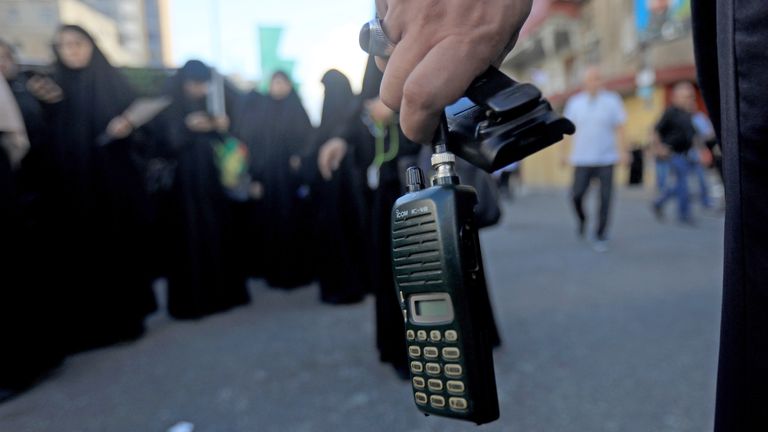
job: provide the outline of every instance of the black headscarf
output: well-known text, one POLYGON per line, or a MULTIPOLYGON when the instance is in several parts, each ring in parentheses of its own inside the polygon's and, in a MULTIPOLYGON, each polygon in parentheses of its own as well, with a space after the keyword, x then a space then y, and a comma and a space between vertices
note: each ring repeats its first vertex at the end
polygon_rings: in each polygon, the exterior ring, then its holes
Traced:
POLYGON ((206 111, 207 107, 207 98, 204 97, 198 100, 192 100, 185 94, 184 85, 187 82, 193 82, 204 83, 210 81, 212 74, 210 68, 202 62, 198 60, 190 60, 173 76, 167 80, 163 93, 171 97, 173 102, 169 110, 172 115, 182 118, 188 114, 197 111, 206 111))
MULTIPOLYGON (((312 130, 312 125, 296 91, 292 89, 288 95, 280 100, 268 95, 263 95, 254 91, 246 99, 233 125, 234 134, 244 141, 248 145, 251 156, 251 175, 256 179, 261 179, 270 175, 265 172, 271 169, 279 171, 285 166, 291 155, 303 154, 309 145, 308 141, 312 130)), ((273 74, 272 78, 281 77, 291 82, 286 73, 279 71, 273 74)))
POLYGON ((343 127, 353 113, 355 97, 348 78, 338 70, 332 69, 325 73, 321 81, 324 85, 325 89, 325 96, 322 109, 321 124, 317 133, 317 140, 319 145, 338 134, 341 127, 343 127))
MULTIPOLYGON (((271 145, 285 147, 286 155, 299 155, 305 153, 309 144, 308 140, 313 129, 307 113, 295 88, 292 86, 290 93, 282 99, 276 99, 270 96, 272 103, 267 119, 278 125, 266 128, 272 132, 266 139, 271 145)), ((279 76, 291 83, 289 76, 284 71, 276 71, 272 77, 272 81, 279 76)))
POLYGON ((58 30, 57 34, 69 31, 78 33, 87 39, 93 46, 92 56, 89 64, 81 69, 72 69, 64 64, 55 48, 54 79, 63 90, 64 99, 57 108, 57 120, 55 128, 57 147, 57 158, 63 165, 74 171, 87 172, 92 150, 98 137, 103 133, 111 120, 122 113, 135 98, 135 93, 120 72, 110 64, 89 33, 79 26, 65 25, 58 30))
POLYGON ((88 124, 81 123, 81 127, 73 128, 71 124, 67 125, 69 129, 79 134, 89 142, 103 132, 110 121, 124 111, 136 97, 135 93, 121 73, 111 65, 97 45, 92 36, 84 29, 75 25, 64 25, 58 30, 57 34, 69 31, 78 33, 87 39, 93 46, 93 50, 90 63, 84 69, 71 69, 62 62, 57 49, 53 49, 56 57, 54 78, 64 92, 65 116, 78 116, 81 121, 86 120, 88 124))

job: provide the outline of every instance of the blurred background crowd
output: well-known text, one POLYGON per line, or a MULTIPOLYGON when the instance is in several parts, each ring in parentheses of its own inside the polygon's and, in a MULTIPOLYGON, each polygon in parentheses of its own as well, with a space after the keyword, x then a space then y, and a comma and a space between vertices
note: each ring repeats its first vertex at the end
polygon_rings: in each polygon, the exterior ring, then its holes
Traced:
MULTIPOLYGON (((392 204, 403 192, 402 174, 409 165, 424 165, 428 148, 408 140, 399 129, 397 116, 377 98, 382 73, 359 52, 311 75, 299 62, 282 57, 279 48, 284 27, 259 26, 260 79, 243 78, 253 66, 231 60, 242 55, 233 48, 231 29, 212 18, 210 47, 196 51, 184 39, 197 40, 191 32, 171 37, 171 23, 189 32, 190 22, 171 21, 170 15, 197 6, 226 16, 238 7, 205 2, 109 0, 0 1, 0 98, 3 118, 0 153, 0 226, 2 241, 0 280, 0 332, 4 340, 0 371, 0 399, 25 390, 72 354, 143 337, 146 318, 158 309, 157 292, 173 319, 195 320, 250 303, 248 279, 263 279, 270 287, 287 290, 319 284, 319 301, 336 305, 360 303, 369 295, 375 296, 376 339, 380 360, 392 365, 399 376, 407 379, 405 344, 390 268, 389 221, 392 204), (163 291, 153 288, 162 279, 163 291)), ((666 201, 677 200, 677 220, 686 225, 696 225, 696 214, 716 215, 721 205, 720 152, 696 86, 687 0, 537 0, 516 48, 500 68, 518 80, 532 82, 578 126, 575 137, 491 176, 463 165, 461 179, 476 187, 482 200, 477 212, 483 226, 498 223, 502 198, 510 200, 536 190, 568 187, 577 236, 587 238, 596 252, 609 252, 613 184, 629 185, 649 192, 648 218, 664 219, 666 201), (592 182, 600 182, 600 210, 585 209, 584 197, 592 182), (590 213, 597 215, 592 233, 590 213)), ((355 30, 371 11, 369 4, 349 24, 355 30)), ((344 36, 356 43, 356 31, 344 36)))
POLYGON ((152 282, 159 278, 167 279, 167 310, 175 319, 197 319, 249 303, 247 278, 263 278, 272 288, 289 289, 320 283, 320 301, 333 304, 358 303, 369 293, 377 294, 381 359, 392 363, 401 375, 407 377, 399 307, 393 293, 389 253, 389 214, 401 190, 400 171, 416 162, 422 146, 408 141, 398 130, 396 116, 377 99, 382 74, 370 60, 360 95, 354 94, 348 79, 338 70, 330 70, 321 78, 326 90, 320 125, 314 129, 287 72, 277 71, 271 75, 267 92, 241 93, 202 61, 191 60, 164 81, 160 93, 140 99, 124 75, 110 64, 92 36, 80 26, 64 25, 54 35, 55 62, 49 69, 21 71, 12 45, 1 43, 3 73, 21 117, 24 134, 4 133, 8 149, 25 148, 21 153, 4 152, 4 222, 11 240, 3 276, 5 318, 11 323, 34 317, 36 325, 10 331, 18 345, 3 372, 10 388, 23 388, 65 355, 138 338, 144 333, 144 319, 157 308, 152 282))

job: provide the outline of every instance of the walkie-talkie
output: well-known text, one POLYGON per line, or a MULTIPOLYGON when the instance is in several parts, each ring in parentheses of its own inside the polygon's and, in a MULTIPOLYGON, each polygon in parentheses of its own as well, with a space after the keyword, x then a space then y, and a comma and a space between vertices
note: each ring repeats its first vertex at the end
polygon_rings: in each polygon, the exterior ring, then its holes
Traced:
POLYGON ((474 82, 467 94, 468 98, 447 109, 433 146, 432 167, 435 172, 430 187, 426 187, 421 169, 412 166, 407 172, 408 193, 395 202, 392 214, 392 260, 395 283, 403 314, 413 394, 417 407, 426 414, 445 416, 484 424, 498 419, 499 412, 488 320, 491 313, 486 291, 486 284, 474 209, 477 204, 477 194, 472 187, 461 185, 455 169, 455 156, 450 150, 458 152, 471 163, 490 171, 507 165, 561 140, 564 133, 573 133, 573 125, 555 113, 534 86, 516 83, 493 68, 474 82))
POLYGON ((392 218, 392 253, 394 274, 405 323, 408 354, 415 403, 422 412, 468 420, 480 424, 497 420, 499 413, 491 346, 484 314, 489 313, 487 303, 479 296, 486 287, 474 213, 478 198, 474 189, 460 184, 455 169, 455 156, 445 151, 433 154, 432 164, 436 172, 432 187, 426 188, 421 169, 413 166, 407 170, 408 192, 395 203, 392 218))

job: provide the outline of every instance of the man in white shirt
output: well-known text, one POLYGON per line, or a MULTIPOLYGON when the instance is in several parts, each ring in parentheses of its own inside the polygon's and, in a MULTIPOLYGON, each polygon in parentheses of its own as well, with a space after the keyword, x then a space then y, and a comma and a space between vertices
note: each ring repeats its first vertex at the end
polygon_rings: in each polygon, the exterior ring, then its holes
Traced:
POLYGON ((572 139, 572 149, 569 162, 574 168, 574 177, 572 191, 572 198, 578 224, 578 236, 584 237, 587 226, 587 217, 583 207, 583 200, 593 178, 600 182, 600 199, 599 220, 596 228, 594 248, 601 253, 607 251, 607 232, 612 194, 614 165, 622 159, 619 148, 623 148, 623 127, 626 120, 626 115, 621 97, 617 93, 603 90, 599 68, 592 66, 585 71, 584 80, 584 90, 570 98, 566 104, 564 115, 576 124, 576 132, 572 139))

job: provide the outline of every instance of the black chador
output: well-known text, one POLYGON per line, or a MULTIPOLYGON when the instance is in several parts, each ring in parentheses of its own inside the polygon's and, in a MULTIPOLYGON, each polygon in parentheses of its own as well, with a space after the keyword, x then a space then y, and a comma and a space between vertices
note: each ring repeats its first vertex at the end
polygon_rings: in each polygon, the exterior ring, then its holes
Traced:
MULTIPOLYGON (((344 157, 331 179, 325 179, 317 172, 314 177, 312 193, 314 221, 314 249, 322 302, 335 304, 360 302, 368 291, 366 264, 364 253, 368 228, 365 224, 365 197, 359 169, 355 165, 352 157, 344 157)), ((316 129, 312 147, 313 151, 306 165, 316 167, 319 148, 331 139, 338 137, 354 117, 357 100, 345 75, 335 69, 324 74, 322 81, 326 89, 320 128, 316 129)))
POLYGON ((52 173, 45 186, 53 201, 47 220, 52 232, 51 247, 53 283, 62 294, 63 300, 59 306, 63 312, 62 327, 66 333, 63 339, 70 352, 137 338, 144 332, 144 317, 156 309, 145 259, 146 249, 147 202, 140 172, 135 161, 135 149, 142 143, 131 137, 114 141, 107 145, 96 143, 111 121, 123 113, 136 96, 121 74, 109 63, 88 33, 78 26, 63 26, 58 33, 60 37, 67 34, 93 49, 90 60, 85 67, 71 68, 64 63, 57 46, 54 78, 63 91, 64 100, 48 108, 52 111, 53 133, 50 157, 52 173))
MULTIPOLYGON (((201 62, 193 60, 187 63, 167 84, 166 94, 172 98, 172 104, 158 120, 164 135, 159 146, 161 155, 176 163, 174 181, 160 217, 164 232, 168 235, 168 255, 166 264, 168 278, 168 310, 173 317, 181 319, 195 319, 250 302, 245 279, 237 264, 236 232, 232 220, 232 206, 220 181, 220 173, 215 161, 214 146, 221 141, 221 127, 207 111, 207 87, 211 77, 211 70, 201 62)), ((227 91, 228 106, 232 106, 237 96, 233 91, 227 91)))
POLYGON ((391 210, 395 202, 403 193, 400 171, 406 160, 417 156, 421 146, 408 140, 398 126, 396 117, 392 112, 389 119, 376 119, 372 112, 384 111, 378 97, 382 75, 370 57, 357 112, 343 136, 352 148, 354 161, 362 173, 362 179, 368 186, 367 209, 368 239, 366 257, 369 261, 370 287, 376 298, 376 339, 381 361, 391 363, 401 377, 408 376, 403 320, 395 288, 391 262, 391 210))
MULTIPOLYGON (((48 241, 38 221, 43 213, 39 184, 45 173, 40 171, 40 146, 48 142, 42 139, 47 131, 40 103, 26 90, 26 79, 13 68, 4 78, 0 76, 0 104, 6 105, 0 111, 14 110, 15 119, 0 118, 0 236, 2 243, 0 251, 0 335, 2 356, 0 356, 0 402, 26 389, 62 361, 62 353, 59 344, 57 291, 47 278, 50 272, 46 255, 48 241), (5 145, 10 138, 9 129, 29 140, 31 149, 19 163, 20 153, 11 158, 5 145), (26 134, 18 131, 26 128, 26 134)), ((12 49, 0 40, 0 50, 13 59, 12 49)))
POLYGON ((233 133, 247 144, 251 160, 250 173, 253 182, 262 193, 252 193, 251 211, 257 213, 248 216, 249 232, 253 233, 251 249, 263 251, 254 255, 249 273, 264 277, 270 286, 281 288, 291 288, 306 285, 314 279, 314 267, 310 245, 310 199, 305 170, 310 168, 300 162, 306 159, 312 126, 299 98, 285 73, 278 72, 272 77, 269 96, 253 92, 247 96, 234 124, 233 133))

